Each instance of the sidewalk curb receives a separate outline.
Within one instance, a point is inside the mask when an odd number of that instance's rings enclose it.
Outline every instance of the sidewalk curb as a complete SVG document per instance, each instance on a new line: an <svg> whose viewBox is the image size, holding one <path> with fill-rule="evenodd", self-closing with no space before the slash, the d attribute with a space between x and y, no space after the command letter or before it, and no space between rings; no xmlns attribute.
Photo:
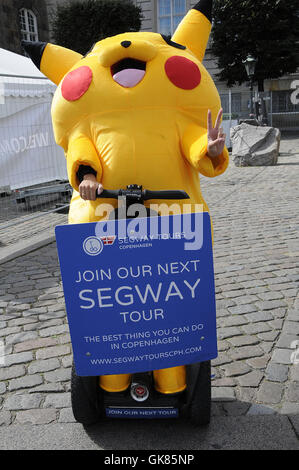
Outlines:
<svg viewBox="0 0 299 470"><path fill-rule="evenodd" d="M22 240L17 243L10 245L6 247L0 248L0 265L10 261L14 259L36 250L53 242L55 242L55 235L48 232L42 234L36 235L27 239Z"/></svg>

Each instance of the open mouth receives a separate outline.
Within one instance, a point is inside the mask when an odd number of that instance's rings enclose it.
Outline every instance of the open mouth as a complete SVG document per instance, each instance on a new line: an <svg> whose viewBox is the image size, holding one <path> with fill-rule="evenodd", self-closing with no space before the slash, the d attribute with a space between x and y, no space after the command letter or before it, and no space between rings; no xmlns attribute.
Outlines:
<svg viewBox="0 0 299 470"><path fill-rule="evenodd" d="M141 61L136 59L129 58L125 58L116 63L112 65L111 70L112 76L115 82L124 87L129 88L136 86L143 78L146 72L146 62Z"/></svg>

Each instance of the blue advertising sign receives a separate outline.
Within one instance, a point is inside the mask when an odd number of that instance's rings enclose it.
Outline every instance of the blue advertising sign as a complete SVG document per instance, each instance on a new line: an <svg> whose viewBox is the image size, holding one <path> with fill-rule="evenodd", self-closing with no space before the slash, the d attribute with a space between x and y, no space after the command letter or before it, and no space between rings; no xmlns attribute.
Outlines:
<svg viewBox="0 0 299 470"><path fill-rule="evenodd" d="M106 407L106 416L110 418L141 418L145 419L168 418L177 418L179 415L179 410L176 408L152 408L148 407L136 408L137 407L132 408L128 408Z"/></svg>
<svg viewBox="0 0 299 470"><path fill-rule="evenodd" d="M216 316L210 218L208 212L157 217L57 226L56 237L68 319L77 375L85 376L108 375L149 371L213 359L217 356Z"/></svg>

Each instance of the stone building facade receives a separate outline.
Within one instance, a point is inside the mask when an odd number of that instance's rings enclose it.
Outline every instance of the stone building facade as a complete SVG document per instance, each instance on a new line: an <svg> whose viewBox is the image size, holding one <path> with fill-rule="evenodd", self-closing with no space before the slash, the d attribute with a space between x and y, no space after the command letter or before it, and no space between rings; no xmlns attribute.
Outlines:
<svg viewBox="0 0 299 470"><path fill-rule="evenodd" d="M56 6L77 0L0 0L0 47L18 53L22 54L20 43L21 38L43 41L54 41L51 32L51 19ZM143 15L142 30L164 33L172 33L181 19L190 8L197 3L197 0L130 0L136 5L140 5ZM299 80L299 73L264 82L269 101L267 101L268 109L276 120L273 126L299 129L299 104L295 105L291 102L292 85ZM204 62L205 66L215 81L220 94L225 112L231 112L243 117L248 114L250 96L247 83L228 89L225 83L218 81L217 76L218 71L217 60L211 53L208 45Z"/></svg>
<svg viewBox="0 0 299 470"><path fill-rule="evenodd" d="M264 96L270 118L268 122L277 128L299 130L299 104L294 104L291 99L293 91L294 84L299 82L299 69L298 73L286 75L278 79L270 80L265 80L265 92ZM198 0L132 0L137 5L141 6L144 18L142 25L142 30L166 33L163 29L166 24L171 25L171 29L170 34L174 31L180 12L183 17L185 13L196 4ZM218 71L217 58L212 55L208 44L206 55L203 63L213 78L219 91L221 98L223 107L225 112L234 114L239 117L248 117L250 105L250 100L249 83L244 83L240 86L235 86L229 89L225 82L220 82L217 78ZM160 6L168 4L168 12L165 8L162 16ZM169 16L172 17L170 22Z"/></svg>
<svg viewBox="0 0 299 470"><path fill-rule="evenodd" d="M16 53L23 54L23 53L20 43L22 38L42 41L47 42L49 39L49 29L47 5L45 0L1 0L0 5L0 47Z"/></svg>

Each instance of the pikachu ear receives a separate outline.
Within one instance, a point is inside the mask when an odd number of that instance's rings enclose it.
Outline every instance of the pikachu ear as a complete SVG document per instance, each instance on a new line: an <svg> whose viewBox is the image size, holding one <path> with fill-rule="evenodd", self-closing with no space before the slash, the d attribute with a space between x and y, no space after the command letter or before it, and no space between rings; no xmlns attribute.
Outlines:
<svg viewBox="0 0 299 470"><path fill-rule="evenodd" d="M186 15L178 26L172 38L173 41L184 45L194 53L202 63L212 27L212 14L213 0L200 0Z"/></svg>
<svg viewBox="0 0 299 470"><path fill-rule="evenodd" d="M58 85L64 76L73 66L77 62L83 57L81 54L66 48L49 43L22 41L22 46L39 70L53 82Z"/></svg>

